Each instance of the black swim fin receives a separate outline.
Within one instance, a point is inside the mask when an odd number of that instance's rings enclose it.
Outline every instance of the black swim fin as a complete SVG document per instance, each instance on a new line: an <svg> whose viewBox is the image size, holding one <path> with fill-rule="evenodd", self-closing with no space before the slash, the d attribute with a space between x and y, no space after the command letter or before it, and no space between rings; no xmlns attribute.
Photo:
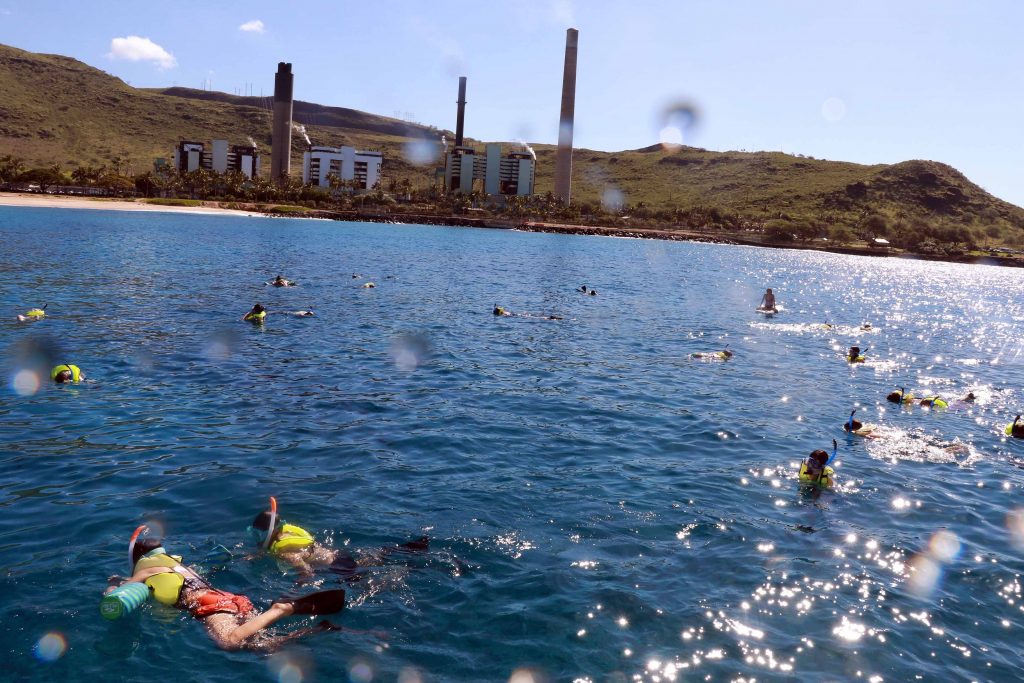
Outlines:
<svg viewBox="0 0 1024 683"><path fill-rule="evenodd" d="M294 615L319 615L334 614L342 611L345 605L345 592L342 588L317 592L294 600L292 603L294 607Z"/></svg>

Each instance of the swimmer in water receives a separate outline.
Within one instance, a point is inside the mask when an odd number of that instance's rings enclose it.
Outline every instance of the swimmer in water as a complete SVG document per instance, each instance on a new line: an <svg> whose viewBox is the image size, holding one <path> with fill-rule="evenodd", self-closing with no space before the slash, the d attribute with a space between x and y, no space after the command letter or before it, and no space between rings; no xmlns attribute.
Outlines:
<svg viewBox="0 0 1024 683"><path fill-rule="evenodd" d="M844 423L843 427L844 431L851 434L869 438L877 438L872 434L875 430L875 425L869 424L865 424L853 418L856 410L852 411L848 420Z"/></svg>
<svg viewBox="0 0 1024 683"><path fill-rule="evenodd" d="M498 316L513 316L513 313L495 304L493 311L493 315Z"/></svg>
<svg viewBox="0 0 1024 683"><path fill-rule="evenodd" d="M41 308L29 309L25 314L19 314L16 319L20 322L25 322L27 321L32 322L42 320L45 316L45 311L48 305L47 303Z"/></svg>
<svg viewBox="0 0 1024 683"><path fill-rule="evenodd" d="M584 293L588 293L588 289L586 285L585 284L581 286L577 291Z"/></svg>
<svg viewBox="0 0 1024 683"><path fill-rule="evenodd" d="M1006 427L1005 432L1008 436L1015 438L1024 439L1024 422L1021 422L1022 415L1018 414L1012 423Z"/></svg>
<svg viewBox="0 0 1024 683"><path fill-rule="evenodd" d="M947 408L949 404L947 401L936 395L920 398L919 403L922 407L939 408Z"/></svg>
<svg viewBox="0 0 1024 683"><path fill-rule="evenodd" d="M133 574L127 578L110 576L106 593L123 584L132 582L145 584L155 599L162 604L185 610L202 623L217 646L225 650L249 650L272 651L289 641L315 632L342 629L329 622L321 622L317 627L301 629L282 636L270 636L265 630L284 617L303 614L333 614L343 610L345 597L344 590L320 591L295 600L275 602L265 612L257 612L248 598L217 589L197 573L182 563L181 557L168 554L159 538L136 538L146 528L141 526L131 540L129 553Z"/></svg>
<svg viewBox="0 0 1024 683"><path fill-rule="evenodd" d="M376 287L375 283L371 282L367 282L360 286L363 288L367 289Z"/></svg>
<svg viewBox="0 0 1024 683"><path fill-rule="evenodd" d="M243 316L242 320L257 323L262 323L266 317L268 313L265 307L261 303L256 303L250 311Z"/></svg>
<svg viewBox="0 0 1024 683"><path fill-rule="evenodd" d="M289 314L295 317L315 317L315 312L311 309L306 310L292 311Z"/></svg>
<svg viewBox="0 0 1024 683"><path fill-rule="evenodd" d="M900 387L900 390L891 392L886 396L886 400L890 402L902 404L910 404L915 400L913 394L906 394L904 387Z"/></svg>
<svg viewBox="0 0 1024 683"><path fill-rule="evenodd" d="M282 275L278 274L275 279L268 283L276 287L287 287L294 286L297 284L295 282L286 280Z"/></svg>
<svg viewBox="0 0 1024 683"><path fill-rule="evenodd" d="M831 457L826 451L818 449L812 452L802 464L798 476L800 483L813 485L822 488L831 488L835 482L835 471L828 465L835 456L837 451L837 443L833 438L833 453Z"/></svg>
<svg viewBox="0 0 1024 683"><path fill-rule="evenodd" d="M51 379L58 384L69 383L79 383L85 376L78 366L70 364L62 364L53 368L51 372Z"/></svg>
<svg viewBox="0 0 1024 683"><path fill-rule="evenodd" d="M865 356L861 352L860 347L856 346L851 346L849 350L846 358L849 363L865 363Z"/></svg>
<svg viewBox="0 0 1024 683"><path fill-rule="evenodd" d="M873 329L872 327L872 323L870 322L864 322L861 326L860 330L864 331L868 331Z"/></svg>
<svg viewBox="0 0 1024 683"><path fill-rule="evenodd" d="M344 549L332 549L319 543L311 533L300 527L280 519L277 514L277 503L274 497L269 498L269 509L257 514L246 534L263 549L298 570L303 579L311 579L317 568L326 567L335 573L355 577L360 567L379 565L384 558L397 551L410 552L426 552L429 548L429 540L426 536L397 546L380 548L375 552L362 554L358 561Z"/></svg>
<svg viewBox="0 0 1024 683"><path fill-rule="evenodd" d="M728 350L728 345L722 351L712 352L699 352L691 354L691 358L700 359L719 360L726 361L732 358L734 354L732 351Z"/></svg>
<svg viewBox="0 0 1024 683"><path fill-rule="evenodd" d="M592 288L591 288L588 293L591 296L596 296L597 294L596 290Z"/></svg>
<svg viewBox="0 0 1024 683"><path fill-rule="evenodd" d="M763 296L758 310L776 312L777 310L775 296L771 288L768 288Z"/></svg>

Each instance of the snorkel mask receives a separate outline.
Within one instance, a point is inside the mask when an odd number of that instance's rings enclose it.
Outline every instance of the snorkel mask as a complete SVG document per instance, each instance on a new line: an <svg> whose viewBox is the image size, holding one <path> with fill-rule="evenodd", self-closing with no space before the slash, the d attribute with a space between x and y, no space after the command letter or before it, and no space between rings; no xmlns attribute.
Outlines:
<svg viewBox="0 0 1024 683"><path fill-rule="evenodd" d="M134 569L135 563L133 559L135 546L139 537L143 532L148 531L148 527L145 525L139 525L131 536L128 549L128 556L129 576L134 574Z"/></svg>
<svg viewBox="0 0 1024 683"><path fill-rule="evenodd" d="M266 530L260 529L252 525L247 528L246 534L250 541L255 544L264 549L269 547L278 522L277 507L277 501L272 495L269 499L270 504L268 524Z"/></svg>

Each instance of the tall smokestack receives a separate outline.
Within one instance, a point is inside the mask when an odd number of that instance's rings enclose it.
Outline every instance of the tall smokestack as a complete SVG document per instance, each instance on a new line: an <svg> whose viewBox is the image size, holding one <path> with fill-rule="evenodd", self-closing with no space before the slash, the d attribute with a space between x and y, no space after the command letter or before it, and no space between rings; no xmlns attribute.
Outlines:
<svg viewBox="0 0 1024 683"><path fill-rule="evenodd" d="M275 83L273 107L272 141L271 158L271 176L274 181L279 182L289 175L290 167L291 137L293 109L293 76L291 72L292 64L281 62L275 75Z"/></svg>
<svg viewBox="0 0 1024 683"><path fill-rule="evenodd" d="M455 143L457 147L463 145L464 131L464 120L466 100L466 89L467 77L459 77L459 89L457 105L458 105L457 114L456 136Z"/></svg>
<svg viewBox="0 0 1024 683"><path fill-rule="evenodd" d="M570 203L571 191L572 154L578 42L578 30L571 28L567 30L559 131L555 175L555 194L567 207Z"/></svg>

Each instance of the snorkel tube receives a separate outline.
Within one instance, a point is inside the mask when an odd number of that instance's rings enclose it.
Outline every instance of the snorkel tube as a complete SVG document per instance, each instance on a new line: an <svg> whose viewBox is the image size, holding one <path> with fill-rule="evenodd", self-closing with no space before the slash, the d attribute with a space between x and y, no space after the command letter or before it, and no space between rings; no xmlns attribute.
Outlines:
<svg viewBox="0 0 1024 683"><path fill-rule="evenodd" d="M816 484L820 484L821 479L824 475L825 471L834 460L836 458L838 445L836 439L833 439L833 451L831 455L826 462L822 467L815 482Z"/></svg>
<svg viewBox="0 0 1024 683"><path fill-rule="evenodd" d="M135 563L133 559L134 548L138 538L144 531L148 531L148 527L145 525L139 525L133 533L130 538L128 549L129 572L129 576L134 574Z"/></svg>
<svg viewBox="0 0 1024 683"><path fill-rule="evenodd" d="M265 549L269 548L273 534L276 529L277 517L277 500L272 496L269 497L270 505L270 518L266 535L261 545Z"/></svg>
<svg viewBox="0 0 1024 683"><path fill-rule="evenodd" d="M856 412L855 408L850 414L848 422L847 421L848 431L852 434L854 431L854 416Z"/></svg>

